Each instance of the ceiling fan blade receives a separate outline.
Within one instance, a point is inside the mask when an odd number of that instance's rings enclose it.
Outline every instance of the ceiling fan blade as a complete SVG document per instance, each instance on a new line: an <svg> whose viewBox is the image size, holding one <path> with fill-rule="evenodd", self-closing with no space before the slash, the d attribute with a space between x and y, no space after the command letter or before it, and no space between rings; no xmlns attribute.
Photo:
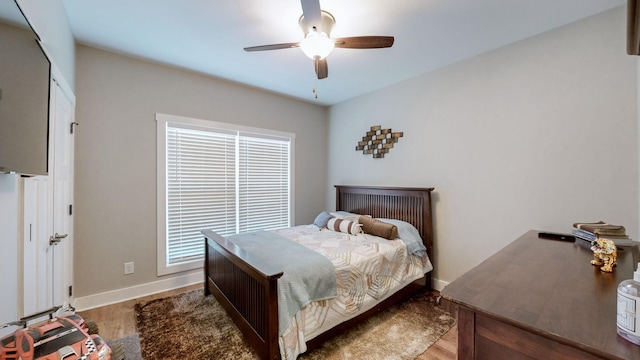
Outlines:
<svg viewBox="0 0 640 360"><path fill-rule="evenodd" d="M274 44L257 46L249 47L244 48L244 50L250 52L255 51L276 50L281 49L285 49L299 47L301 43L297 42L292 42L294 43L288 43Z"/></svg>
<svg viewBox="0 0 640 360"><path fill-rule="evenodd" d="M319 79L323 79L328 77L328 68L326 58L322 59L315 59L314 61L314 65L318 80Z"/></svg>
<svg viewBox="0 0 640 360"><path fill-rule="evenodd" d="M322 29L321 10L319 0L301 0L301 3L303 12L303 16L310 32L314 27L316 31L320 32Z"/></svg>
<svg viewBox="0 0 640 360"><path fill-rule="evenodd" d="M356 37L337 38L333 39L336 48L366 49L375 48L384 48L391 47L394 42L394 36L360 36Z"/></svg>

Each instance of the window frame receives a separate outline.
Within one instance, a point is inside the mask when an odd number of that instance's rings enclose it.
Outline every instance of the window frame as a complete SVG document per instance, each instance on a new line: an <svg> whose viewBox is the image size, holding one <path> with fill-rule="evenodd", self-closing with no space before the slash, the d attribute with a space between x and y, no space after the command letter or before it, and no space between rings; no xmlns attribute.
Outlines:
<svg viewBox="0 0 640 360"><path fill-rule="evenodd" d="M289 153L290 157L289 164L289 197L290 201L289 208L289 224L295 224L295 200L294 196L295 182L295 157L295 134L291 133L206 120L159 113L155 116L157 131L157 207L157 275L162 276L202 268L204 263L201 259L178 264L167 265L167 146L167 126L174 124L179 127L188 128L205 131L210 130L227 133L234 133L238 136L243 133L268 138L279 138L289 139L290 145Z"/></svg>

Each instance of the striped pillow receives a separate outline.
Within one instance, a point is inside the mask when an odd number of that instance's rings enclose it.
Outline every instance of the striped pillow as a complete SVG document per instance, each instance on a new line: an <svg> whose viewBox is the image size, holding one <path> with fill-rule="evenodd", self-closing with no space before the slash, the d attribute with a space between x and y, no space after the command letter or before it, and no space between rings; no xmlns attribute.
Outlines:
<svg viewBox="0 0 640 360"><path fill-rule="evenodd" d="M355 235L362 233L361 225L357 222L343 219L335 218L331 218L327 224L327 228L334 231L346 233L350 234Z"/></svg>

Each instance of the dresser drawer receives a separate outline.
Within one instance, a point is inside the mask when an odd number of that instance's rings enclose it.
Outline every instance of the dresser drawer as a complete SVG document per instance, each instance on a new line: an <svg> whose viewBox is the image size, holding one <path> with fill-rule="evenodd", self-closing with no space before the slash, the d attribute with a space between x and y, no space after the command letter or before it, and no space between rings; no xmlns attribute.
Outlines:
<svg viewBox="0 0 640 360"><path fill-rule="evenodd" d="M499 321L483 315L475 313L475 359L574 359L578 360L603 359L571 346L569 346L542 336Z"/></svg>

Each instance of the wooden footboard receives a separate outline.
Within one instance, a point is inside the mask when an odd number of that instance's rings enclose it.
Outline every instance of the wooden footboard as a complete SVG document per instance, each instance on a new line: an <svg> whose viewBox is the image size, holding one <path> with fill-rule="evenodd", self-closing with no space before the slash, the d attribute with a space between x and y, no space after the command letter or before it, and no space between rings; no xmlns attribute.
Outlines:
<svg viewBox="0 0 640 360"><path fill-rule="evenodd" d="M278 346L278 316L277 293L277 280L283 273L279 270L252 257L232 243L210 230L203 231L206 240L205 255L205 295L213 294L229 315L261 358L275 360L280 358Z"/></svg>
<svg viewBox="0 0 640 360"><path fill-rule="evenodd" d="M231 242L227 241L213 231L205 230L205 295L213 294L232 318L247 340L257 352L261 359L275 360L280 358L278 343L278 330L277 279L283 275L282 271L251 256ZM379 217L399 219L413 224L418 230L427 249L427 252L433 264L433 235L431 205L431 192L434 188L401 188L336 186L336 209ZM418 289L431 285L431 273L427 276L407 286L365 313L343 323L307 342L308 349L312 349L333 336L350 328L407 296Z"/></svg>

